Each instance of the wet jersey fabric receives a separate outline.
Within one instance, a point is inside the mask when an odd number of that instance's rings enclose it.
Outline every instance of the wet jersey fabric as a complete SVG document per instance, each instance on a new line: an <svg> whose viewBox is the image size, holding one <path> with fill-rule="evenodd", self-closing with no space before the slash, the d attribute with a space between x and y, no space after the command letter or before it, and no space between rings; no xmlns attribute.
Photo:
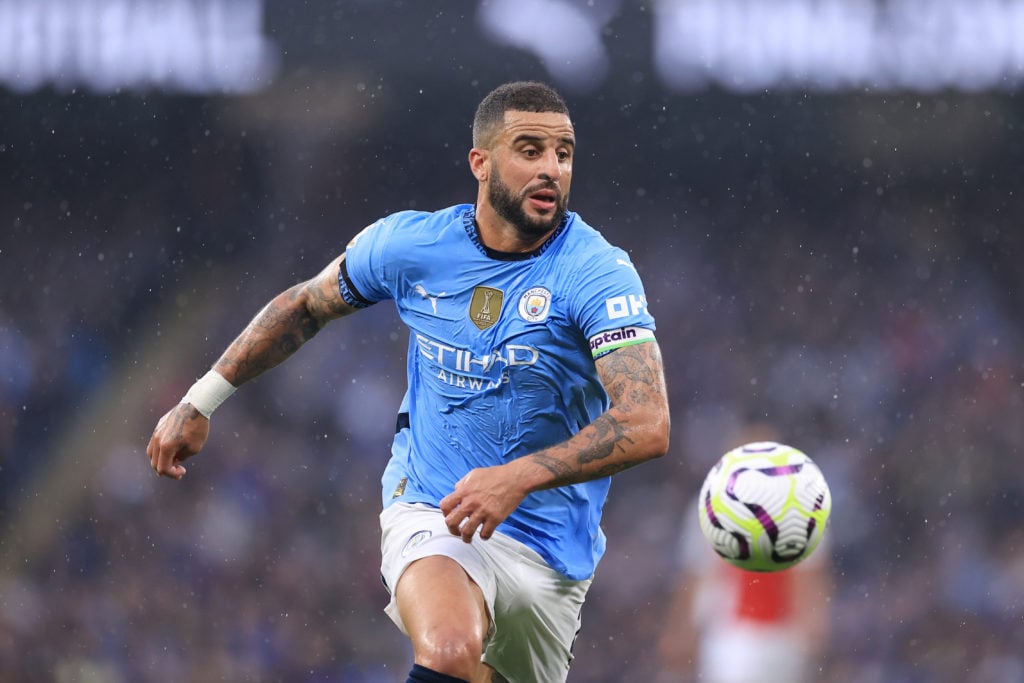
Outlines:
<svg viewBox="0 0 1024 683"><path fill-rule="evenodd" d="M390 298L410 332L407 366L409 384L401 406L390 459L382 478L384 507L399 501L437 505L472 468L498 465L568 439L608 408L609 401L596 372L595 359L620 347L653 339L655 327L639 276L624 251L611 245L572 211L542 247L527 255L500 254L484 247L476 230L473 205L459 205L435 212L399 211L365 228L347 247L339 278L340 291L348 303L361 308ZM603 479L531 493L498 529L537 551L557 572L577 580L591 577L606 545L599 523L610 480Z"/></svg>

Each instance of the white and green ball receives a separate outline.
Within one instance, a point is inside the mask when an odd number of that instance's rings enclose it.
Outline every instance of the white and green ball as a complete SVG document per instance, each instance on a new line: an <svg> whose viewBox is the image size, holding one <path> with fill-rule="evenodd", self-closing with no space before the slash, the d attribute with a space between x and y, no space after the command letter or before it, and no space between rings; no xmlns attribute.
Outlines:
<svg viewBox="0 0 1024 683"><path fill-rule="evenodd" d="M754 442L725 453L711 469L702 486L699 498L699 521L702 532L719 555L735 566L752 571L778 571L795 565L810 556L821 541L831 510L831 493L822 472L806 454L789 446L773 442Z"/></svg>

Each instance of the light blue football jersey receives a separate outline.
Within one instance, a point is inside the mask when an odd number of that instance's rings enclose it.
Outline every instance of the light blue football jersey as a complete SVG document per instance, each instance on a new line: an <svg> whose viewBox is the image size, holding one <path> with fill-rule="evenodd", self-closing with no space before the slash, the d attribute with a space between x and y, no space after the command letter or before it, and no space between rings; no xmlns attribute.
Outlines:
<svg viewBox="0 0 1024 683"><path fill-rule="evenodd" d="M361 307L391 298L411 334L407 360L408 380L390 460L382 477L384 507L398 501L437 505L470 469L501 464L568 439L610 406L596 371L595 358L625 345L654 339L654 325L640 277L624 251L611 245L572 211L544 246L524 257L494 252L483 246L474 223L474 207L466 203L435 212L398 212L369 225L348 245L338 284L347 303ZM591 577L606 545L600 521L610 482L607 478L533 493L497 529L536 550L559 573L576 580Z"/></svg>

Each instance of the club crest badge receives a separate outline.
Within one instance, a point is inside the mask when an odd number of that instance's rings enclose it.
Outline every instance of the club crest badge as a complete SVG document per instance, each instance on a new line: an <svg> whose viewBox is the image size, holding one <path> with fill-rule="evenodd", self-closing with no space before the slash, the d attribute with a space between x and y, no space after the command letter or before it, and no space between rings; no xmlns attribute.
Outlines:
<svg viewBox="0 0 1024 683"><path fill-rule="evenodd" d="M534 287L525 292L520 299L518 309L520 316L525 320L529 322L539 322L544 320L548 315L552 296L549 290L543 287Z"/></svg>
<svg viewBox="0 0 1024 683"><path fill-rule="evenodd" d="M501 290L483 286L476 286L473 291L469 309L469 317L479 330L484 330L494 325L499 320L504 295Z"/></svg>

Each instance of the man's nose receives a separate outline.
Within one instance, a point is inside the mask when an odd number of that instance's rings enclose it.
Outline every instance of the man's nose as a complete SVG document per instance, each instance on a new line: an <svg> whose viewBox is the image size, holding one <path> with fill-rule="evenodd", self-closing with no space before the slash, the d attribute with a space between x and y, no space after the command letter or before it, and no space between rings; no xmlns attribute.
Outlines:
<svg viewBox="0 0 1024 683"><path fill-rule="evenodd" d="M554 150L550 150L544 154L542 163L539 170L538 175L542 179L550 181L557 181L560 177L562 173L562 167L558 157L558 153Z"/></svg>

